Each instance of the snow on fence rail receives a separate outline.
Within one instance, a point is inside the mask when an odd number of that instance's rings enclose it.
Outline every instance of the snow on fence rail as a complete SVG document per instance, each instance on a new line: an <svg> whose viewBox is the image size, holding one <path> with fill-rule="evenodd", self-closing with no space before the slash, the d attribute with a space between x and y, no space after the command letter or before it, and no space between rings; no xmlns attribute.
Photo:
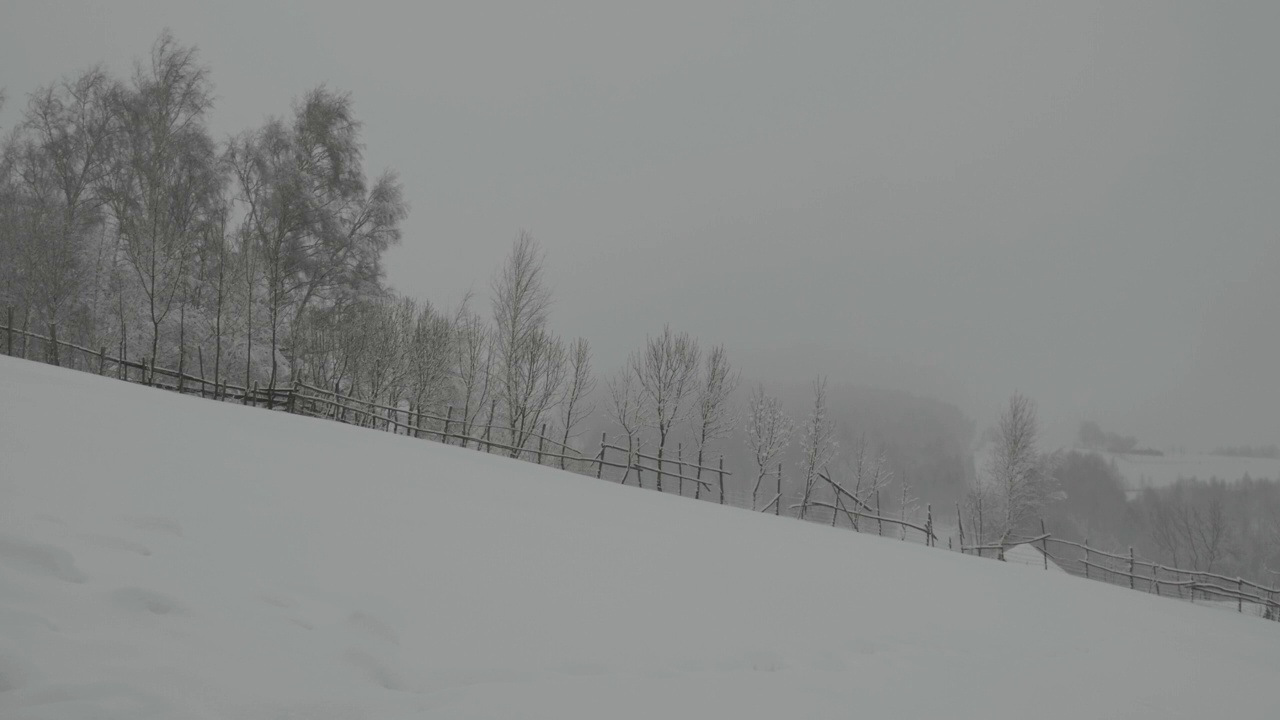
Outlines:
<svg viewBox="0 0 1280 720"><path fill-rule="evenodd" d="M678 445L675 459L609 443L607 433L602 433L598 452L591 456L546 435L546 423L520 447L494 438L509 429L455 418L452 405L443 416L410 408L383 405L299 382L286 387L245 387L204 377L202 357L198 374L158 367L148 359L136 361L108 354L105 345L96 350L57 339L56 325L51 325L47 336L14 326L11 309L0 335L6 355L30 359L190 395L316 417L474 449L487 453L498 452L542 465L559 463L559 468L612 481L605 468L622 472L616 481L625 484L634 472L637 485L644 487L644 473L652 474L659 492L666 477L676 481L678 494L686 497L685 482L694 489L693 499L718 489L717 503L753 510L754 499L743 489L726 489L725 479L732 476L720 456L716 465L707 466L684 460L682 446ZM1037 537L1010 538L1004 543L966 545L963 523L957 506L959 542L946 545L963 553L1003 559L1005 550L1024 543L1040 548L1047 569L1050 560L1070 574L1171 597L1235 602L1239 613L1247 606L1268 618L1280 619L1280 589L1210 572L1174 568L1136 558L1131 547L1127 555L1112 553L1044 533ZM927 506L925 523L886 516L822 472L818 476L832 488L832 503L808 498L808 506L830 512L810 514L805 520L883 536L886 525L902 539L938 546L931 506ZM760 512L781 514L781 508L800 509L802 497L782 494L779 468L777 493ZM615 461L608 452L622 453L622 462Z"/></svg>

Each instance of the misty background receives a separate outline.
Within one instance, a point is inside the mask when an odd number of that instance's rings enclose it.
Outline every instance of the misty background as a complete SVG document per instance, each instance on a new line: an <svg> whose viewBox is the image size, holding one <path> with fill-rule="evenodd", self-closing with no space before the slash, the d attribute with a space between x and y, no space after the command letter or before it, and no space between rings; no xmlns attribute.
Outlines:
<svg viewBox="0 0 1280 720"><path fill-rule="evenodd" d="M435 3L412 11L382 3L14 3L0 11L0 84L11 95L0 121L6 132L20 117L25 92L99 61L121 76L167 26L213 69L217 101L209 120L216 138L289 112L291 100L318 83L353 92L370 168L395 167L411 207L401 244L388 252L388 281L401 293L449 303L471 288L481 292L520 227L532 231L547 251L556 330L590 337L601 369L612 367L663 321L728 348L750 379L802 382L821 372L837 383L899 388L949 401L986 425L1015 388L1036 398L1050 439L1068 443L1083 418L1131 433L1154 446L1276 442L1280 410L1278 355L1280 143L1274 129L1280 101L1272 74L1280 59L1274 38L1280 7L1272 3L970 3L886 4L656 3L605 9L593 3Z"/></svg>

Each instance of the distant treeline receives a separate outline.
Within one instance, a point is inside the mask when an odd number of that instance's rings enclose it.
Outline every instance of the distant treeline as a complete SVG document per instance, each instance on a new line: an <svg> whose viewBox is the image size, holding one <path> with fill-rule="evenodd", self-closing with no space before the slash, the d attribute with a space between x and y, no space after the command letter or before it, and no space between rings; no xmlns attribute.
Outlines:
<svg viewBox="0 0 1280 720"><path fill-rule="evenodd" d="M1264 459L1280 459L1280 446L1273 444L1262 446L1251 446L1247 445L1222 447L1215 448L1212 452L1213 455Z"/></svg>
<svg viewBox="0 0 1280 720"><path fill-rule="evenodd" d="M1165 488L1148 488L1127 500L1122 478L1114 463L1095 453L1071 452L1060 456L1054 473L1064 498L1046 508L1046 519L1053 534L1122 553L1131 545L1140 556L1175 567L1216 572L1270 585L1280 579L1273 571L1280 570L1280 483L1266 479L1256 480L1246 477L1229 482L1219 479L1185 479Z"/></svg>

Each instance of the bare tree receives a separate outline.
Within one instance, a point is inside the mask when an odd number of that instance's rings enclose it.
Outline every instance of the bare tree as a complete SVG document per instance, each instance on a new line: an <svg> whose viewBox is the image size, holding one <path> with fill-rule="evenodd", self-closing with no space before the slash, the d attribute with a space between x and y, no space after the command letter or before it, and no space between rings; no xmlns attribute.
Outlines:
<svg viewBox="0 0 1280 720"><path fill-rule="evenodd" d="M220 182L213 143L205 127L205 116L213 102L207 68L199 64L195 48L181 47L167 31L154 44L148 63L137 67L132 85L115 105L122 139L121 151L108 183L108 198L114 212L125 255L144 296L151 325L151 358L158 354L162 324L182 298L199 228L209 207L208 196L218 191Z"/></svg>
<svg viewBox="0 0 1280 720"><path fill-rule="evenodd" d="M70 305L80 299L93 267L87 236L101 223L102 194L97 192L110 167L112 146L116 125L111 105L117 87L104 71L95 67L75 78L42 88L31 95L21 128L26 138L20 158L20 172L37 228L26 236L32 240L27 249L28 277L46 323L58 324Z"/></svg>
<svg viewBox="0 0 1280 720"><path fill-rule="evenodd" d="M827 417L827 409L825 379L820 379L813 382L814 403L805 425L805 430L801 441L802 457L801 464L803 484L803 492L799 508L799 518L804 519L820 473L825 471L828 464L835 456L837 446L834 427Z"/></svg>
<svg viewBox="0 0 1280 720"><path fill-rule="evenodd" d="M465 297L454 316L454 348L453 371L456 382L458 399L461 403L461 433L464 437L462 446L466 447L473 434L473 429L490 400L492 371L491 331L482 317L469 311Z"/></svg>
<svg viewBox="0 0 1280 720"><path fill-rule="evenodd" d="M701 480L705 453L709 444L728 435L737 422L727 402L739 383L740 375L731 368L723 345L716 345L706 356L705 363L691 417L694 440L697 447L697 459L696 480ZM695 498L700 497L701 481L695 485Z"/></svg>
<svg viewBox="0 0 1280 720"><path fill-rule="evenodd" d="M453 355L454 329L451 318L437 311L428 303L423 303L417 310L413 323L407 350L407 364L410 410L418 413L439 408L447 399L450 393L451 363Z"/></svg>
<svg viewBox="0 0 1280 720"><path fill-rule="evenodd" d="M988 473L997 506L996 527L1000 544L1005 545L1016 532L1032 519L1051 496L1052 470L1049 458L1038 450L1039 429L1034 403L1026 397L1015 391L1001 417L998 426L998 441L988 463Z"/></svg>
<svg viewBox="0 0 1280 720"><path fill-rule="evenodd" d="M642 391L631 367L627 365L607 381L609 396L608 413L611 419L621 428L627 439L627 454L626 468L621 482L625 485L631 468L637 461L636 455L640 450L640 432L648 423L648 408L642 397ZM642 486L642 482L638 474L638 484Z"/></svg>
<svg viewBox="0 0 1280 720"><path fill-rule="evenodd" d="M759 490L763 480L780 458L789 444L795 427L794 422L783 410L779 399L765 393L763 385L757 385L752 391L748 402L746 424L747 444L752 453L757 469L757 477L752 490L752 510L756 509ZM775 498L773 502L781 502L780 498Z"/></svg>
<svg viewBox="0 0 1280 720"><path fill-rule="evenodd" d="M585 338L577 338L570 345L568 351L568 369L564 395L559 402L560 412L560 420L563 431L560 465L562 469L566 469L565 450L574 430L582 420L593 412L595 406L588 404L590 395L596 386L596 381L592 372L592 358L589 343Z"/></svg>
<svg viewBox="0 0 1280 720"><path fill-rule="evenodd" d="M495 329L493 347L498 378L497 391L511 447L510 455L515 458L534 432L545 413L552 409L560 394L565 372L565 353L563 343L548 331L547 324L551 295L543 280L543 253L530 233L521 231L493 282L492 297Z"/></svg>
<svg viewBox="0 0 1280 720"><path fill-rule="evenodd" d="M640 351L633 353L629 360L632 372L640 386L642 397L648 408L648 418L658 437L657 489L661 492L662 486L664 451L672 427L683 418L688 409L684 402L696 387L700 353L697 342L686 333L674 334L668 325L658 337L647 337L645 347Z"/></svg>
<svg viewBox="0 0 1280 720"><path fill-rule="evenodd" d="M316 304L335 305L381 296L382 253L401 238L399 225L408 212L395 174L385 173L369 187L361 164L363 153L350 96L320 87L309 92L295 106L292 124L272 118L262 128L244 134L232 142L228 155L235 172L238 197L245 207L242 232L254 242L260 261L272 350L271 383L275 385L282 343L305 312Z"/></svg>

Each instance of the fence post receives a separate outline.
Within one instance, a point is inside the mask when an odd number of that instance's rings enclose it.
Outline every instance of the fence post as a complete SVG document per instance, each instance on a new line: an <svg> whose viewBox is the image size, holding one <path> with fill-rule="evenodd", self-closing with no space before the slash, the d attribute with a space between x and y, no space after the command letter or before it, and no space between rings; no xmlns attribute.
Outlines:
<svg viewBox="0 0 1280 720"><path fill-rule="evenodd" d="M1047 534L1044 520L1041 517L1040 521L1042 533L1042 552L1044 564L1044 569L1048 570L1047 536Z"/></svg>
<svg viewBox="0 0 1280 720"><path fill-rule="evenodd" d="M294 413L296 404L295 399L298 389L298 383L296 379L290 388L287 396L286 409L287 413L292 414ZM203 380L202 382L202 394L203 392Z"/></svg>
<svg viewBox="0 0 1280 720"><path fill-rule="evenodd" d="M931 504L927 504L926 509L927 509L926 534L926 542L927 546L933 546L933 524L932 519Z"/></svg>
<svg viewBox="0 0 1280 720"><path fill-rule="evenodd" d="M101 376L105 374L106 350L106 346L104 345L100 347L99 358L99 367L98 374Z"/></svg>
<svg viewBox="0 0 1280 720"><path fill-rule="evenodd" d="M1086 580L1089 578L1089 564L1090 559L1088 543L1088 539L1086 537L1083 542L1085 551L1084 568Z"/></svg>
<svg viewBox="0 0 1280 720"><path fill-rule="evenodd" d="M1242 580L1239 576L1237 579L1237 592L1238 612L1243 613L1243 589Z"/></svg>
<svg viewBox="0 0 1280 720"><path fill-rule="evenodd" d="M663 461L664 453L664 448L659 445L657 457L656 480L656 488L658 492L662 493L662 484L664 465Z"/></svg>
<svg viewBox="0 0 1280 720"><path fill-rule="evenodd" d="M682 443L677 443L677 450L678 478L678 492L683 498L683 482L684 478L683 473L682 450Z"/></svg>
<svg viewBox="0 0 1280 720"><path fill-rule="evenodd" d="M57 336L57 323L50 323L50 341L49 356L55 366L60 366L59 347Z"/></svg>
<svg viewBox="0 0 1280 720"><path fill-rule="evenodd" d="M28 332L30 328L29 325L30 320L29 315L29 309L24 309L24 313L22 331L22 340L21 357L28 360L29 344L30 338Z"/></svg>
<svg viewBox="0 0 1280 720"><path fill-rule="evenodd" d="M724 506L725 502L724 475L724 460L723 455L720 455L719 460L719 467L718 476L719 486L720 504Z"/></svg>
<svg viewBox="0 0 1280 720"><path fill-rule="evenodd" d="M13 338L14 330L13 325L14 321L13 316L13 308L11 305L7 307L7 319L6 326L7 333L6 355L13 356Z"/></svg>
<svg viewBox="0 0 1280 720"><path fill-rule="evenodd" d="M1129 579L1130 589L1135 589L1135 581L1134 577L1135 567L1133 546L1129 546Z"/></svg>
<svg viewBox="0 0 1280 720"><path fill-rule="evenodd" d="M877 535L882 537L883 524L880 501L880 493L878 487L875 492L876 506L876 513L878 526Z"/></svg>
<svg viewBox="0 0 1280 720"><path fill-rule="evenodd" d="M782 495L781 491L782 485L782 463L779 463L777 469L776 481L777 481L776 491L775 512L775 516L780 516L780 507L782 500Z"/></svg>
<svg viewBox="0 0 1280 720"><path fill-rule="evenodd" d="M605 460L606 442L607 434L606 432L602 432L600 452L598 456L597 479L601 479Z"/></svg>
<svg viewBox="0 0 1280 720"><path fill-rule="evenodd" d="M1159 567L1158 565L1153 564L1153 569L1152 582L1157 596L1161 595L1158 575Z"/></svg>
<svg viewBox="0 0 1280 720"><path fill-rule="evenodd" d="M964 553L964 533L961 510L958 500L956 506L958 526L960 550L963 555Z"/></svg>
<svg viewBox="0 0 1280 720"><path fill-rule="evenodd" d="M253 388L253 401L254 407L258 407L258 401L260 393L259 386L259 382L255 380Z"/></svg>
<svg viewBox="0 0 1280 720"><path fill-rule="evenodd" d="M537 455L537 464L542 465L546 426L545 421L541 426L539 436Z"/></svg>
<svg viewBox="0 0 1280 720"><path fill-rule="evenodd" d="M151 374L149 370L150 364L150 359L144 356L142 359L142 384L150 386L151 384Z"/></svg>

